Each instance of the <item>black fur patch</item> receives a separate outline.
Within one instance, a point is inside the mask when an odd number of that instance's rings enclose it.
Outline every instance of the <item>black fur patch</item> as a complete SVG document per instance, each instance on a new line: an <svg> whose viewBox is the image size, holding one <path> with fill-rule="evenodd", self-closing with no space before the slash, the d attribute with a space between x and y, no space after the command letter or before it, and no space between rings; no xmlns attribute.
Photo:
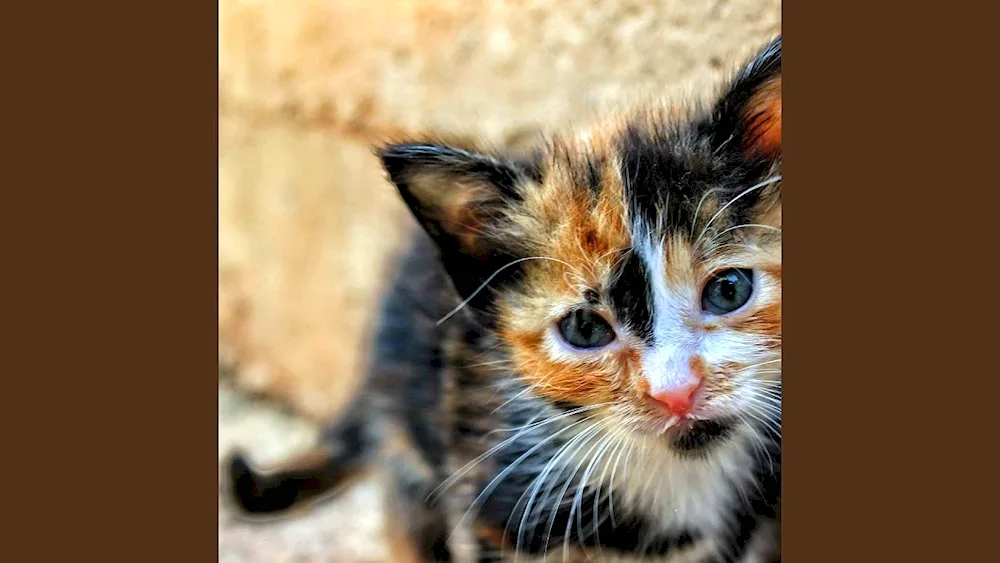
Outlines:
<svg viewBox="0 0 1000 563"><path fill-rule="evenodd" d="M650 278L650 274L646 265L637 253L630 251L628 256L621 263L618 270L613 277L613 281L608 290L610 302L618 318L634 330L637 336L652 344L653 334L653 327Z"/></svg>
<svg viewBox="0 0 1000 563"><path fill-rule="evenodd" d="M685 431L669 437L671 447L676 451L686 454L694 454L705 455L706 449L730 436L735 428L735 420L700 420L693 423L692 427Z"/></svg>
<svg viewBox="0 0 1000 563"><path fill-rule="evenodd" d="M517 187L525 176L519 167L490 156L442 145L422 143L404 143L386 147L380 153L381 160L392 181L404 191L409 183L411 175L428 171L438 171L455 178L474 179L487 182L497 188L502 196L516 199L520 198Z"/></svg>
<svg viewBox="0 0 1000 563"><path fill-rule="evenodd" d="M626 199L632 214L643 222L654 239L678 234L696 240L707 225L706 209L721 209L746 189L763 180L766 169L761 163L743 161L741 156L728 153L715 154L710 143L712 130L709 124L706 132L696 133L697 129L652 131L636 126L627 129L621 140L623 166L622 173L626 183ZM749 220L754 207L760 200L762 190L755 190L743 195L711 222L716 231Z"/></svg>
<svg viewBox="0 0 1000 563"><path fill-rule="evenodd" d="M558 469L548 475L554 486L543 486L534 502L529 506L526 493L535 483L536 474L532 472L516 472L502 482L486 501L480 517L493 526L506 529L507 544L526 554L558 553L563 545L574 546L622 554L637 554L661 556L675 550L687 548L703 537L695 529L678 529L666 534L655 532L659 528L642 516L625 510L620 505L613 508L614 519L606 497L607 489L602 490L602 501L595 502L596 489L585 486L581 500L575 499L582 470L574 476L568 471L560 473ZM518 536L523 519L525 527L523 535ZM504 458L505 463L516 459L511 453L511 459ZM568 478L571 484L563 491ZM526 509L531 512L525 517Z"/></svg>
<svg viewBox="0 0 1000 563"><path fill-rule="evenodd" d="M319 480L315 477L282 475L270 476L260 475L254 472L242 455L236 455L230 460L229 471L236 502L248 513L261 514L280 512L290 507L298 500L305 489L315 490L319 488Z"/></svg>
<svg viewBox="0 0 1000 563"><path fill-rule="evenodd" d="M585 185L592 194L596 195L600 194L602 187L602 180L600 166L603 164L588 156L585 161Z"/></svg>
<svg viewBox="0 0 1000 563"><path fill-rule="evenodd" d="M625 130L620 141L620 149L622 156L622 175L625 186L625 195L632 214L640 219L651 228L661 225L671 231L689 228L692 217L692 202L708 184L705 170L695 170L691 162L685 162L677 153L669 131L658 131L634 125Z"/></svg>

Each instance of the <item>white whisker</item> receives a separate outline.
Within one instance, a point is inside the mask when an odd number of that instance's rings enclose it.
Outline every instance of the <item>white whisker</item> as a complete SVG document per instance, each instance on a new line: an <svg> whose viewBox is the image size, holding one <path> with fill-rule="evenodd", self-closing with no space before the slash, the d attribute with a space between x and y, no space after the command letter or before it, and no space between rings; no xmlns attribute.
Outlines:
<svg viewBox="0 0 1000 563"><path fill-rule="evenodd" d="M549 424L553 422L567 418L575 414L603 406L605 404L599 404L580 408L548 418L543 421L535 423L530 423L520 428L521 432L502 441L485 452L458 470L431 491L428 495L428 499L436 498L437 493L442 492L451 486L476 465L501 449L512 443L523 436L529 431L535 428ZM494 430L489 433L497 432L503 430Z"/></svg>
<svg viewBox="0 0 1000 563"><path fill-rule="evenodd" d="M504 270L519 263L531 260L548 260L563 264L572 269L574 267L566 262L555 258L544 256L535 256L518 259L510 262L499 268L492 274L469 296L442 318L438 320L436 324L440 325L457 313L477 296L479 292L486 288L491 281Z"/></svg>
<svg viewBox="0 0 1000 563"><path fill-rule="evenodd" d="M699 236L694 242L692 246L697 247L699 242L705 234L713 222L729 207L738 200L750 193L754 191L765 187L781 180L781 176L779 175L754 185L748 188L733 198L715 213L707 223Z"/></svg>
<svg viewBox="0 0 1000 563"><path fill-rule="evenodd" d="M506 477L522 462L544 445L565 432L591 419L588 418L575 422L559 430L545 438L504 468L501 472L492 479L487 486L483 489L456 524L456 530L467 522L470 514L474 508L478 509L485 500ZM454 531L449 536L449 540L454 535Z"/></svg>
<svg viewBox="0 0 1000 563"><path fill-rule="evenodd" d="M716 236L711 240L714 240L720 237L724 234L731 231L742 228L759 228L776 231L780 233L782 229L773 226L760 224L743 224L730 227L725 229L716 234Z"/></svg>

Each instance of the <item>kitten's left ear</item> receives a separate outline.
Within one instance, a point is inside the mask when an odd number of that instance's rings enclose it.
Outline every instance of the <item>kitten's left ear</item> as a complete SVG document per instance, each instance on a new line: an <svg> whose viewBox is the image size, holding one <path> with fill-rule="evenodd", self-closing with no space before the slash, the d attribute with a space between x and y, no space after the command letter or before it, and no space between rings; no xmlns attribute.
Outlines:
<svg viewBox="0 0 1000 563"><path fill-rule="evenodd" d="M531 160L522 161L437 142L410 142L384 146L376 150L389 177L413 215L440 250L444 266L462 297L470 297L479 285L511 260L518 250L517 246L522 240L511 231L510 215L520 201L526 184L537 180ZM478 292L487 297L490 292Z"/></svg>
<svg viewBox="0 0 1000 563"><path fill-rule="evenodd" d="M781 92L782 40L780 34L756 55L732 81L715 107L713 114L713 129L716 146L726 146L738 150L744 158L756 160L761 159L772 161L780 160L782 139L782 96Z"/></svg>
<svg viewBox="0 0 1000 563"><path fill-rule="evenodd" d="M442 249L472 256L483 256L495 250L496 232L502 225L504 211L520 199L519 187L526 181L527 173L523 166L500 157L440 143L409 142L384 146L377 151L385 170L415 217Z"/></svg>

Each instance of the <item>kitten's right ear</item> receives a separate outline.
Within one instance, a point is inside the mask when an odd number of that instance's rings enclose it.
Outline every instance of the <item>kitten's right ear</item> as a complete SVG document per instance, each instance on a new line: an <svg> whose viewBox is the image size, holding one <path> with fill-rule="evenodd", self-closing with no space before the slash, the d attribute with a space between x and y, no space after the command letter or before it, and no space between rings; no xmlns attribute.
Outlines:
<svg viewBox="0 0 1000 563"><path fill-rule="evenodd" d="M716 145L720 147L726 146L739 151L742 157L748 159L780 160L782 139L782 39L780 34L756 54L734 78L715 107L713 121Z"/></svg>
<svg viewBox="0 0 1000 563"><path fill-rule="evenodd" d="M444 251L452 251L471 257L487 257L496 252L499 237L496 233L502 224L504 214L516 202L520 200L519 187L529 178L524 166L496 156L436 143L400 143L382 147L376 151L390 179L415 217Z"/></svg>

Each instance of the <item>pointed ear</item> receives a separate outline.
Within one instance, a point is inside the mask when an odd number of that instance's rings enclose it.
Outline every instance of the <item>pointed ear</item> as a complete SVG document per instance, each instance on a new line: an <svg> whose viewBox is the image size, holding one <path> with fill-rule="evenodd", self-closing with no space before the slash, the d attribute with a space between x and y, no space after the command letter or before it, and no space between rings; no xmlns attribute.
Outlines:
<svg viewBox="0 0 1000 563"><path fill-rule="evenodd" d="M713 113L715 144L740 151L742 157L753 160L780 161L782 138L781 134L782 111L781 76L782 40L780 34L755 56L732 81L717 104Z"/></svg>
<svg viewBox="0 0 1000 563"><path fill-rule="evenodd" d="M518 267L509 267L520 258L522 238L512 231L511 212L515 213L525 184L540 181L533 160L517 160L436 143L404 143L385 146L376 151L389 177L413 215L437 245L443 265L459 294L470 300L468 309L478 315L487 310L493 292L476 290L487 280L494 288L518 275ZM488 325L492 320L487 313L479 319Z"/></svg>
<svg viewBox="0 0 1000 563"><path fill-rule="evenodd" d="M467 255L484 257L496 251L498 231L502 225L504 212L520 199L519 187L527 180L527 173L523 165L494 156L441 144L427 143L403 143L384 146L377 152L390 179L420 224L444 251L455 251Z"/></svg>

